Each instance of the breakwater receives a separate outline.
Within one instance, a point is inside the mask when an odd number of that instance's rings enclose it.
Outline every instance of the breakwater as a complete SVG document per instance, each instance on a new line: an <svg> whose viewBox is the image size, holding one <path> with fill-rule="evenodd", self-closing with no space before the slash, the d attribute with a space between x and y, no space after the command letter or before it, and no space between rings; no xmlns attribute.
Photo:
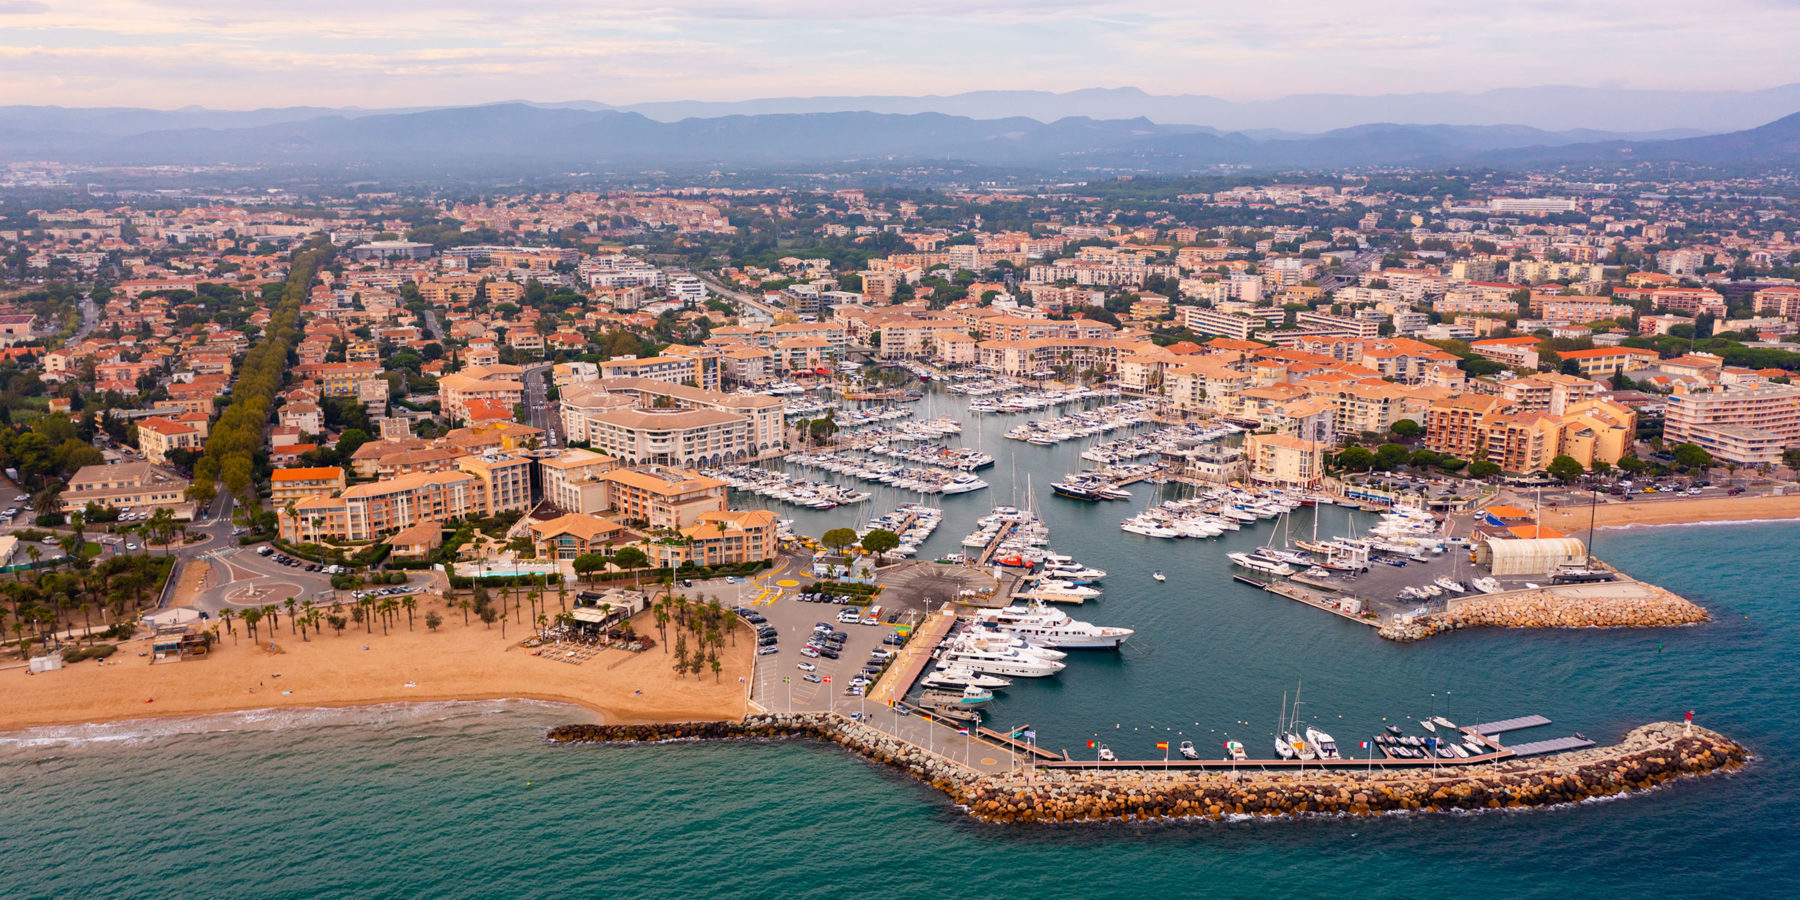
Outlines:
<svg viewBox="0 0 1800 900"><path fill-rule="evenodd" d="M1660 722L1633 729L1617 744L1521 760L1405 771L1365 770L1350 766L1299 773L1130 770L1024 770L1017 773L985 774L835 714L769 714L746 717L743 721L644 725L568 725L551 729L545 737L553 743L647 743L692 740L807 738L830 741L916 777L943 792L977 819L1000 823L1131 821L1259 815L1338 814L1367 815L1404 811L1448 811L1548 806L1647 789L1669 780L1735 768L1748 759L1744 747L1713 731Z"/></svg>
<svg viewBox="0 0 1800 900"><path fill-rule="evenodd" d="M1410 622L1390 624L1379 631L1382 637L1398 641L1419 640L1442 632L1469 627L1544 628L1650 628L1695 624L1709 620L1705 609L1667 590L1639 582L1625 581L1588 585L1567 585L1450 601L1446 611L1418 617Z"/></svg>

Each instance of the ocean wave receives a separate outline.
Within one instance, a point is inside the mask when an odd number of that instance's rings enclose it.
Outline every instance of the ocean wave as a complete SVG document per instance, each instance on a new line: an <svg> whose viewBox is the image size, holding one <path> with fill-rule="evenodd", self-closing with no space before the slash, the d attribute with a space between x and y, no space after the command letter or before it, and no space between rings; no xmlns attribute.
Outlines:
<svg viewBox="0 0 1800 900"><path fill-rule="evenodd" d="M1800 522L1800 517L1785 517L1781 518L1715 520L1692 522L1652 523L1633 523L1599 526L1596 530L1619 530L1680 528L1718 526L1739 526L1744 525Z"/></svg>
<svg viewBox="0 0 1800 900"><path fill-rule="evenodd" d="M568 704L532 699L399 702L355 706L263 708L193 716L123 720L118 722L47 726L0 733L0 751L139 744L200 735L383 725L424 724L533 711L565 713L572 709Z"/></svg>

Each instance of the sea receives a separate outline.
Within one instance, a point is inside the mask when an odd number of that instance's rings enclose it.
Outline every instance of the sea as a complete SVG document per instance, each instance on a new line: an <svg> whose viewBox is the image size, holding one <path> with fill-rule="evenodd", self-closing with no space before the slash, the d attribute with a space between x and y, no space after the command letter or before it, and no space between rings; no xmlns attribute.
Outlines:
<svg viewBox="0 0 1800 900"><path fill-rule="evenodd" d="M789 742L567 748L543 743L545 729L593 714L535 701L412 704L354 709L255 711L207 717L37 729L0 734L0 887L9 897L164 896L294 897L693 896L766 897L1198 897L1447 895L1516 896L1800 894L1794 822L1800 821L1800 763L1789 728L1800 716L1800 612L1791 561L1800 555L1800 524L1772 522L1599 530L1594 552L1626 571L1701 602L1715 618L1705 625L1660 630L1462 631L1407 645L1380 640L1371 629L1230 581L1225 553L1267 541L1276 526L1311 534L1311 512L1209 541L1162 541L1120 533L1117 521L1174 488L1134 485L1135 500L1091 505L1051 497L1047 482L1075 468L1082 443L1043 449L999 437L1022 417L998 416L962 435L999 456L988 491L936 499L947 519L921 556L948 552L995 503L1032 504L1051 526L1053 547L1108 571L1105 596L1071 613L1138 631L1123 653L1074 653L1060 676L1018 684L989 708L990 726L1032 726L1041 745L1080 756L1102 742L1123 758L1160 759L1156 744L1190 740L1209 756L1228 738L1265 755L1283 710L1333 734L1349 756L1388 723L1421 733L1416 720L1440 714L1462 724L1541 714L1553 724L1509 736L1518 741L1580 733L1605 744L1645 721L1693 718L1746 744L1754 757L1745 769L1620 798L1533 811L1023 827L975 823L932 790L829 745ZM920 499L886 490L860 509L782 511L810 534ZM1359 528L1350 510L1320 509L1320 534ZM960 399L933 393L929 413L953 412Z"/></svg>

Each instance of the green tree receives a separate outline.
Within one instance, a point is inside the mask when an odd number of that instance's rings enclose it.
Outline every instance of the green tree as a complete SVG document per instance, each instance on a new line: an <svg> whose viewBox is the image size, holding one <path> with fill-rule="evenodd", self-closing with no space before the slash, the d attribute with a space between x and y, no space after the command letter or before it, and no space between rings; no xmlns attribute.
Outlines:
<svg viewBox="0 0 1800 900"><path fill-rule="evenodd" d="M1356 472L1367 472L1375 465L1375 454L1363 447L1348 447L1337 455L1337 465L1347 471Z"/></svg>
<svg viewBox="0 0 1800 900"><path fill-rule="evenodd" d="M1394 435L1405 437L1414 437L1423 433L1425 429L1417 422L1410 419L1401 419L1394 422L1391 430Z"/></svg>
<svg viewBox="0 0 1800 900"><path fill-rule="evenodd" d="M430 610L425 614L424 621L430 631L434 632L442 625L442 618L436 610ZM341 626L334 621L334 626L338 627L341 631Z"/></svg>
<svg viewBox="0 0 1800 900"><path fill-rule="evenodd" d="M1678 444L1674 449L1674 462L1677 467L1686 471L1702 471L1709 468L1713 465L1712 457L1704 448L1692 443Z"/></svg>
<svg viewBox="0 0 1800 900"><path fill-rule="evenodd" d="M1617 465L1620 470L1631 475L1635 475L1645 469L1647 465L1644 461L1635 455L1629 455L1621 458Z"/></svg>
<svg viewBox="0 0 1800 900"><path fill-rule="evenodd" d="M1580 477L1584 470L1580 462L1567 455L1556 455L1546 469L1547 474L1556 479L1566 484L1571 482Z"/></svg>
<svg viewBox="0 0 1800 900"><path fill-rule="evenodd" d="M883 529L872 529L862 539L861 544L862 548L877 555L879 561L887 553L899 547L900 539L898 535L891 531Z"/></svg>
<svg viewBox="0 0 1800 900"><path fill-rule="evenodd" d="M605 557L595 553L585 553L576 556L570 563L576 574L587 580L591 584L594 573L604 570L607 564Z"/></svg>
<svg viewBox="0 0 1800 900"><path fill-rule="evenodd" d="M1411 457L1411 451L1404 445L1389 443L1380 446L1375 452L1374 459L1376 467L1385 470L1392 470L1405 463Z"/></svg>
<svg viewBox="0 0 1800 900"><path fill-rule="evenodd" d="M648 564L649 560L644 551L636 547L628 546L620 549L613 556L613 563L622 569L634 572L634 586L637 582L636 571Z"/></svg>
<svg viewBox="0 0 1800 900"><path fill-rule="evenodd" d="M827 530L821 537L821 543L828 548L840 554L845 550L857 543L858 538L854 530L849 528L841 527Z"/></svg>
<svg viewBox="0 0 1800 900"><path fill-rule="evenodd" d="M1469 476L1476 479L1485 480L1501 474L1502 470L1499 465L1486 460L1478 460L1470 463L1468 471Z"/></svg>

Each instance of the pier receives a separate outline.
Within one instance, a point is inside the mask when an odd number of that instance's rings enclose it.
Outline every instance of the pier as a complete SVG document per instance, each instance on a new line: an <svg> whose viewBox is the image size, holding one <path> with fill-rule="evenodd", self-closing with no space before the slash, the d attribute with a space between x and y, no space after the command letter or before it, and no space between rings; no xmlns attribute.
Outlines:
<svg viewBox="0 0 1800 900"><path fill-rule="evenodd" d="M1060 754L1040 748L1036 744L1018 739L1012 736L1030 726L1024 726L1009 733L998 732L986 727L976 728L976 735L986 741L1014 751L1031 759L1043 761L1063 761L1067 758Z"/></svg>
<svg viewBox="0 0 1800 900"><path fill-rule="evenodd" d="M986 566L996 554L1001 546L1018 528L1018 522L1008 522L1000 529L978 556L974 562L975 567L982 568Z"/></svg>
<svg viewBox="0 0 1800 900"><path fill-rule="evenodd" d="M1347 620L1378 628L1383 624L1381 617L1368 618L1360 613L1354 613L1345 609L1328 595L1291 582L1272 580L1262 586L1265 591L1303 603L1309 606L1329 612Z"/></svg>
<svg viewBox="0 0 1800 900"><path fill-rule="evenodd" d="M1474 725L1462 730L1484 737L1491 735L1541 726L1551 724L1551 719L1540 715L1533 715Z"/></svg>
<svg viewBox="0 0 1800 900"><path fill-rule="evenodd" d="M933 616L928 616L919 625L912 636L866 697L869 702L890 705L902 701L932 660L932 655L956 621L954 613L946 612Z"/></svg>

